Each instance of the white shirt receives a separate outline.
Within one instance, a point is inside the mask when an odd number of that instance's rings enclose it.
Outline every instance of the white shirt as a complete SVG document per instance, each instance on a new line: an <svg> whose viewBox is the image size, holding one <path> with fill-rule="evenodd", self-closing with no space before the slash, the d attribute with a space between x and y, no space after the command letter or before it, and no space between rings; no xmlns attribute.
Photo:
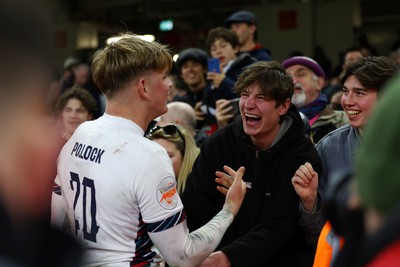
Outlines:
<svg viewBox="0 0 400 267"><path fill-rule="evenodd" d="M97 120L84 123L75 132L60 153L58 165L58 176L55 181L60 183L62 195L72 232L82 241L87 249L84 264L91 266L113 263L127 263L117 266L127 266L132 261L145 261L151 259L155 254L149 250L152 245L147 232L157 232L166 230L185 220L182 204L176 190L176 182L171 162L165 150L156 143L145 138L143 129L128 119L112 116L105 114ZM53 205L53 211L58 208Z"/></svg>

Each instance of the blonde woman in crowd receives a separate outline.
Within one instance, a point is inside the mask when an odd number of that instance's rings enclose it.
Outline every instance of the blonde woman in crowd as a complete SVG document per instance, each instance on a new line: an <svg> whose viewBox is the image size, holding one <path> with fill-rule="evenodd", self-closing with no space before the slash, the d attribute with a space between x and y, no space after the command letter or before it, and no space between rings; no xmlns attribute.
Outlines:
<svg viewBox="0 0 400 267"><path fill-rule="evenodd" d="M162 126L157 126L152 129L147 136L151 140L156 142L166 149L168 154L171 159L175 175L177 179L177 188L179 195L183 192L186 183L186 179L192 169L193 164L197 157L200 151L195 142L193 137L190 132L181 126L178 126L174 124L169 124Z"/></svg>

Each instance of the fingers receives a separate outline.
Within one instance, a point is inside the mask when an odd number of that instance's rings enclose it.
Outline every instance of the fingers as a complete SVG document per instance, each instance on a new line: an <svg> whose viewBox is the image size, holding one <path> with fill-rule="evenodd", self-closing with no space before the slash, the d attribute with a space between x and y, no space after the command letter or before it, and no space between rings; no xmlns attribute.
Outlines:
<svg viewBox="0 0 400 267"><path fill-rule="evenodd" d="M308 171L314 175L315 173L315 172L312 166L309 162L307 162L303 165L301 165L308 169Z"/></svg>
<svg viewBox="0 0 400 267"><path fill-rule="evenodd" d="M299 185L305 187L307 187L309 185L309 181L307 179L306 181L299 177L300 176L294 175L296 176L293 176L291 181L293 186L295 186L295 187Z"/></svg>
<svg viewBox="0 0 400 267"><path fill-rule="evenodd" d="M240 167L236 172L234 171L230 168L224 165L224 169L229 175L233 176L234 174L234 180L232 184L232 185L227 192L224 207L224 209L228 209L235 217L241 205L244 198L246 194L246 185L244 181L242 180L245 169L244 167Z"/></svg>
<svg viewBox="0 0 400 267"><path fill-rule="evenodd" d="M225 195L227 194L228 190L227 188L221 186L217 186L217 190L221 193Z"/></svg>
<svg viewBox="0 0 400 267"><path fill-rule="evenodd" d="M232 109L233 108L229 100L221 99L216 102L216 110L221 114L225 114L229 113Z"/></svg>
<svg viewBox="0 0 400 267"><path fill-rule="evenodd" d="M232 186L235 181L237 182L235 183L242 181L244 185L246 186L246 185L242 180L243 175L245 170L244 167L239 168L238 171L235 171L231 168L227 166L224 166L224 170L228 173L218 171L215 173L217 177L216 176L215 180L219 185L217 186L217 190L225 195Z"/></svg>
<svg viewBox="0 0 400 267"><path fill-rule="evenodd" d="M216 182L217 180L218 179L221 183L219 184L225 183L222 185L228 185L225 187L229 186L228 188L237 180L242 180L245 169L243 166L241 167L236 171L235 171L231 168L230 167L225 165L223 168L224 169L226 173L218 171L216 173L216 177L217 175ZM231 178L233 177L234 179Z"/></svg>
<svg viewBox="0 0 400 267"><path fill-rule="evenodd" d="M237 174L236 173L233 169L226 165L224 165L223 168L227 173L233 177Z"/></svg>
<svg viewBox="0 0 400 267"><path fill-rule="evenodd" d="M219 73L213 72L207 72L207 76L206 74L207 77L205 77L209 80L212 80L216 78L218 74Z"/></svg>
<svg viewBox="0 0 400 267"><path fill-rule="evenodd" d="M233 113L225 114L227 115L222 114L218 114L217 112L216 117L216 118L218 122L222 122L224 123L225 121L225 125L228 124L229 120L233 117L234 117Z"/></svg>
<svg viewBox="0 0 400 267"><path fill-rule="evenodd" d="M216 102L216 108L221 107L219 106L223 107L227 105L230 101L225 99L218 99Z"/></svg>
<svg viewBox="0 0 400 267"><path fill-rule="evenodd" d="M231 177L230 176L226 176L226 177L219 178L215 178L215 180L219 185L224 187L228 189L232 186L234 179Z"/></svg>
<svg viewBox="0 0 400 267"><path fill-rule="evenodd" d="M195 115L196 121L204 121L205 119L205 114L200 111L196 111Z"/></svg>
<svg viewBox="0 0 400 267"><path fill-rule="evenodd" d="M215 174L216 174L217 178L215 178L215 181L219 184L229 189L232 184L234 180L232 176L224 172L217 171ZM237 173L232 170L232 169L228 167L234 174L233 176Z"/></svg>
<svg viewBox="0 0 400 267"><path fill-rule="evenodd" d="M225 171L227 171L230 175L234 175L234 182L232 183L237 183L242 182L244 187L246 188L246 184L244 183L242 179L245 171L245 168L243 166L239 168L236 172L231 169L230 167L226 166L224 166Z"/></svg>
<svg viewBox="0 0 400 267"><path fill-rule="evenodd" d="M312 167L310 163L309 164L308 162L303 165L301 165L297 171L296 170L295 176L297 176L304 180L305 181L310 182L313 177L316 174Z"/></svg>
<svg viewBox="0 0 400 267"><path fill-rule="evenodd" d="M225 102L221 102L217 105L216 110L216 115L217 121L223 122L227 122L224 124L227 124L229 120L230 119L234 116L233 111L232 113L233 108L229 101L225 100L223 101Z"/></svg>
<svg viewBox="0 0 400 267"><path fill-rule="evenodd" d="M204 118L205 114L201 111L201 107L203 103L200 101L196 103L194 109L195 110L195 114L196 120L201 121L202 121L206 118Z"/></svg>

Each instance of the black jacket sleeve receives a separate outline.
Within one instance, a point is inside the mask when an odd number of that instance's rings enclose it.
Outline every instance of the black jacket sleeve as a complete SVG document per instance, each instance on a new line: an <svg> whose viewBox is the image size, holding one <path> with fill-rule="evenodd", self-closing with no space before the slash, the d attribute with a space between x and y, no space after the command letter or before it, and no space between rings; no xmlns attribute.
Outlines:
<svg viewBox="0 0 400 267"><path fill-rule="evenodd" d="M201 149L201 152L195 162L191 173L187 179L185 189L181 197L187 217L187 221L189 230L193 231L199 228L208 222L213 216L219 212L223 204L221 201L222 194L216 190L215 173L216 170L223 170L220 168L216 167L217 163L212 158L215 152L210 150L209 140L206 140Z"/></svg>

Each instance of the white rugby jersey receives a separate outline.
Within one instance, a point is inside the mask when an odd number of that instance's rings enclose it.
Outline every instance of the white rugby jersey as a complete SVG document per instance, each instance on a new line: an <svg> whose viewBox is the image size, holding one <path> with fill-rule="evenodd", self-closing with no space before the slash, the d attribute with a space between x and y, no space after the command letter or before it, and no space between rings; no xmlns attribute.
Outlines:
<svg viewBox="0 0 400 267"><path fill-rule="evenodd" d="M154 254L151 250L152 243L147 233L166 230L182 222L185 218L181 201L176 190L176 182L171 162L165 150L155 142L143 137L145 131L128 119L103 114L99 119L82 124L63 148L59 156L57 181L59 180L62 196L64 200L68 217L73 233L82 240L87 250L83 264L90 266L114 263L121 263L114 266L130 266L152 260Z"/></svg>

